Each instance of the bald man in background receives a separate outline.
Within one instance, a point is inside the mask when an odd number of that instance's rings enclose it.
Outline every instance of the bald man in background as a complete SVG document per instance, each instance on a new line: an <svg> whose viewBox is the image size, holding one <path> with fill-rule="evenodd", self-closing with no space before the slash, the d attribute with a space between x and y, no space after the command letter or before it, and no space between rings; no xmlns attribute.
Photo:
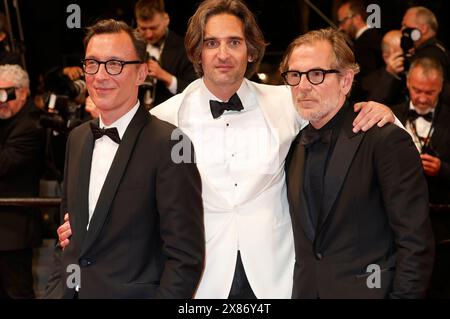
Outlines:
<svg viewBox="0 0 450 319"><path fill-rule="evenodd" d="M373 71L364 78L361 85L363 90L367 93L367 100L371 100L388 105L393 105L398 104L406 100L407 94L406 90L405 73L404 61L405 59L403 52L400 46L401 38L402 34L400 30L391 30L386 33L382 40L381 47L382 55L385 65Z"/></svg>

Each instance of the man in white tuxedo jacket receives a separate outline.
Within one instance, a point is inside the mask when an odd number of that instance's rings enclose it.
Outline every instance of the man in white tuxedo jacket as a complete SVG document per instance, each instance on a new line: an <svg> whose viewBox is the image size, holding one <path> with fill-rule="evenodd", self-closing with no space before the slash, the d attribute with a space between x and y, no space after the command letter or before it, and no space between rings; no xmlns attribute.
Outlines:
<svg viewBox="0 0 450 319"><path fill-rule="evenodd" d="M201 78L189 85L183 92L151 110L152 114L177 126L190 137L194 145L197 165L202 179L206 241L206 266L195 298L291 298L294 260L294 245L285 184L284 161L292 141L298 133L308 122L300 118L295 110L287 87L257 84L246 79L255 73L264 53L265 42L252 14L242 2L235 0L208 0L203 2L190 20L185 42L188 55ZM377 105L370 115L373 121L368 125L395 119L390 112ZM364 125L368 119L363 119L360 125ZM210 102L217 100L223 103Z"/></svg>
<svg viewBox="0 0 450 319"><path fill-rule="evenodd" d="M195 298L291 298L293 282L294 256L294 242L286 192L284 164L291 143L298 133L308 122L300 118L293 105L289 89L285 86L273 86L257 84L248 80L256 71L264 54L266 43L253 15L240 0L205 0L190 20L185 40L186 50L190 59L201 78L190 84L184 91L152 109L150 113L177 126L188 135L194 145L197 165L202 179L206 249L205 267ZM360 103L357 107L365 107L356 119L354 128L366 130L375 124L381 125L395 119L387 107L372 103ZM68 223L59 228L60 246L67 245ZM179 136L175 131L172 138L178 140Z"/></svg>

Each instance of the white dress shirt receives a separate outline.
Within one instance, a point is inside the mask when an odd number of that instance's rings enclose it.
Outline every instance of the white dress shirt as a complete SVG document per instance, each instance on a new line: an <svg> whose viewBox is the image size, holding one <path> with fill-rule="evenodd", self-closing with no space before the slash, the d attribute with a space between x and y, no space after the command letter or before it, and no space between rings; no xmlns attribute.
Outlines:
<svg viewBox="0 0 450 319"><path fill-rule="evenodd" d="M244 108L242 111L225 111L223 115L218 118L214 119L210 111L209 100L221 100L216 97L203 85L201 92L200 103L193 103L188 98L185 103L190 108L184 108L180 117L180 128L188 134L193 141L195 148L197 165L201 173L209 179L219 193L226 198L231 207L237 205L240 198L247 197L251 198L255 196L253 193L259 184L259 176L272 173L275 169L274 161L278 162L278 145L273 137L261 111L258 107L256 99L244 81L237 92ZM194 95L193 99L198 99ZM275 154L275 158L270 157Z"/></svg>
<svg viewBox="0 0 450 319"><path fill-rule="evenodd" d="M89 224L92 217L100 194L114 158L118 149L119 145L113 141L107 136L105 135L95 141L92 157L90 177L88 206L89 218L87 228L89 228ZM121 140L128 126L138 109L139 105L139 100L133 108L120 118L109 126L105 126L100 115L99 122L99 128L110 128L114 127L117 128Z"/></svg>

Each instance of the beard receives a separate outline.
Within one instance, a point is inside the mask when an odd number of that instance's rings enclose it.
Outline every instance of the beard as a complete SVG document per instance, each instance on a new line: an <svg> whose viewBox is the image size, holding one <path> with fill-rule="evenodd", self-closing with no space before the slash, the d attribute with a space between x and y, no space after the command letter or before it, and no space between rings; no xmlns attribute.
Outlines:
<svg viewBox="0 0 450 319"><path fill-rule="evenodd" d="M324 119L332 112L336 109L336 103L332 103L332 101L327 101L323 102L319 100L312 102L318 104L312 108L308 108L302 107L302 101L296 101L296 107L300 116L304 119L312 123L318 123Z"/></svg>

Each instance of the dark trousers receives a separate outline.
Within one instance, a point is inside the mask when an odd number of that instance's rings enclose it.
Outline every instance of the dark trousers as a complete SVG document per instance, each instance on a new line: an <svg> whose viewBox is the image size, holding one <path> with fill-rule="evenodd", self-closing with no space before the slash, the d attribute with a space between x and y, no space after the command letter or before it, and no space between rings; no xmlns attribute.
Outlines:
<svg viewBox="0 0 450 319"><path fill-rule="evenodd" d="M35 298L33 287L32 264L32 248L22 250L6 251L0 251L0 299L31 299Z"/></svg>
<svg viewBox="0 0 450 319"><path fill-rule="evenodd" d="M246 275L241 258L240 251L238 251L238 254L233 281L228 298L229 299L257 299L251 288Z"/></svg>

